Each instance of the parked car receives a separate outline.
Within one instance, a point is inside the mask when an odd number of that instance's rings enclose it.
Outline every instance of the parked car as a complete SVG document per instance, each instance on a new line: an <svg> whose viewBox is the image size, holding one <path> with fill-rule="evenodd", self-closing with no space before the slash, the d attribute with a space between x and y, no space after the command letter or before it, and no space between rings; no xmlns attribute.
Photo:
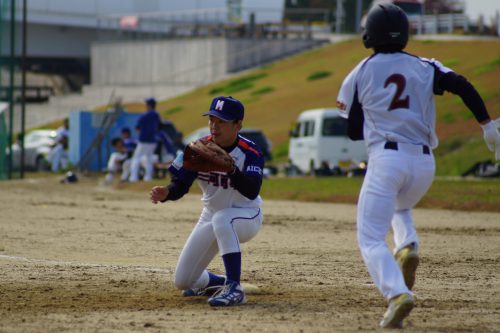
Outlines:
<svg viewBox="0 0 500 333"><path fill-rule="evenodd" d="M329 169L336 172L355 168L368 159L367 152L364 141L353 141L348 138L347 133L347 120L341 117L338 109L315 109L302 112L298 117L295 129L290 133L289 156L289 161L295 170L305 174L313 174L318 170L322 170Z"/></svg>
<svg viewBox="0 0 500 333"><path fill-rule="evenodd" d="M257 144L261 149L263 153L264 157L266 161L270 161L272 158L271 150L272 152L272 145L270 141L263 133L260 129L248 128L242 128L239 133L243 137ZM184 138L184 144L186 145L202 137L210 135L209 127L203 127L194 131Z"/></svg>
<svg viewBox="0 0 500 333"><path fill-rule="evenodd" d="M161 122L160 129L160 130L166 134L171 140L175 150L184 150L183 136L182 132L179 131L171 121L165 120Z"/></svg>
<svg viewBox="0 0 500 333"><path fill-rule="evenodd" d="M47 156L51 149L55 143L56 135L56 131L52 130L35 130L26 134L24 140L24 145L25 149L24 154L24 164L26 170L35 170L40 171L47 170L49 166L49 162L47 160ZM13 169L19 169L21 165L21 148L18 142L12 145L12 153Z"/></svg>

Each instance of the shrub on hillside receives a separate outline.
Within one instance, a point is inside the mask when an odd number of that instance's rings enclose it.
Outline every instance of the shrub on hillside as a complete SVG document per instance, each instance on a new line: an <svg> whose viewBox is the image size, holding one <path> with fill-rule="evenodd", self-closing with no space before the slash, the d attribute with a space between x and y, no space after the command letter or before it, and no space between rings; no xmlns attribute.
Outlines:
<svg viewBox="0 0 500 333"><path fill-rule="evenodd" d="M319 71L312 73L307 79L310 81L321 79L327 77L331 75L331 72L327 71Z"/></svg>

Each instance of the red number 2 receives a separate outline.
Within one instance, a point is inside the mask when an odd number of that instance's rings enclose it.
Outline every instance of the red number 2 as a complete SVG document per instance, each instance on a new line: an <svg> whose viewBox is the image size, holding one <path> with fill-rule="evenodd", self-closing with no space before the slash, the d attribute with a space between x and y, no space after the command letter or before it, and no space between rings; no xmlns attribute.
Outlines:
<svg viewBox="0 0 500 333"><path fill-rule="evenodd" d="M402 99L401 96L405 88L406 84L406 80L404 76L400 74L393 74L386 79L384 86L386 89L388 85L392 83L396 85L397 89L392 100L390 105L388 111L391 111L395 109L402 108L408 109L409 105L410 99L408 95Z"/></svg>

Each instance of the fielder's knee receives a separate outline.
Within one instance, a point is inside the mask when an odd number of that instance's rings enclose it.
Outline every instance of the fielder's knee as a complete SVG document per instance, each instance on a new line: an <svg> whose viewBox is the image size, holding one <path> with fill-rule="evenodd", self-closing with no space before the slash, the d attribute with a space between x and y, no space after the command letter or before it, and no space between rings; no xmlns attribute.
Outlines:
<svg viewBox="0 0 500 333"><path fill-rule="evenodd" d="M212 218L212 223L214 230L216 234L221 230L225 230L223 229L230 228L231 230L231 220L228 219L227 215L218 212L217 211Z"/></svg>

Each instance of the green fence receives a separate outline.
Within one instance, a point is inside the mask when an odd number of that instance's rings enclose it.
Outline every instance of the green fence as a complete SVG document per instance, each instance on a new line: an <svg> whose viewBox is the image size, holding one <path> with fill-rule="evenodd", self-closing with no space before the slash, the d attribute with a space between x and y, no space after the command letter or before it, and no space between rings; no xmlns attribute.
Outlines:
<svg viewBox="0 0 500 333"><path fill-rule="evenodd" d="M9 0L0 0L0 87L10 89L13 85L15 57L12 53L15 45L14 17L15 7L15 1ZM0 180L11 178L13 174L8 170L8 162L10 150L8 146L10 141L11 135L10 131L11 127L7 122L7 117L12 123L13 115L13 98L12 93L8 93L7 100L0 101Z"/></svg>
<svg viewBox="0 0 500 333"><path fill-rule="evenodd" d="M6 156L7 144L7 132L6 117L7 103L0 103L0 180L7 179L7 160Z"/></svg>

